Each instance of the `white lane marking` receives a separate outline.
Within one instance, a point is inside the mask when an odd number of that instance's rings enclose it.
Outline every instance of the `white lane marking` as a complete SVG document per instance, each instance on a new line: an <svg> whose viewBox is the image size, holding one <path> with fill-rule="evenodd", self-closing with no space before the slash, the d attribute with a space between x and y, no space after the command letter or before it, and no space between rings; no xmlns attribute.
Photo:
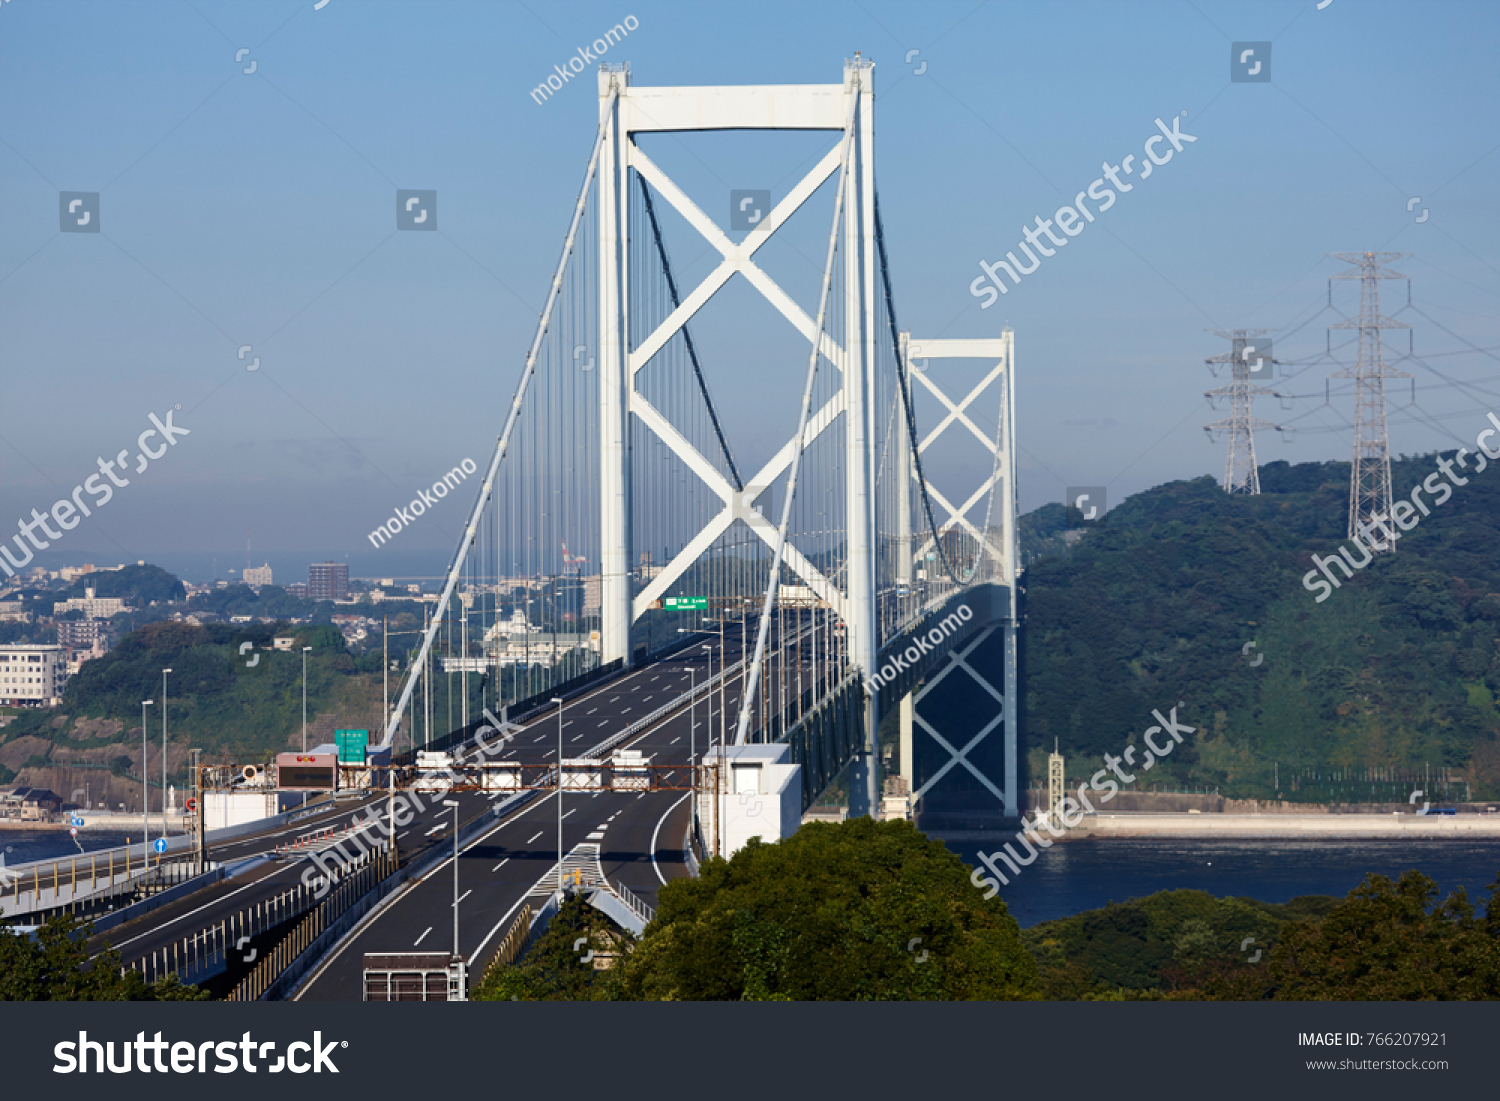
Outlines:
<svg viewBox="0 0 1500 1101"><path fill-rule="evenodd" d="M668 745L674 745L682 739L679 735L671 741Z"/></svg>
<svg viewBox="0 0 1500 1101"><path fill-rule="evenodd" d="M440 824L427 831L424 835L430 837L435 833L440 831L446 827L446 823L440 823Z"/></svg>
<svg viewBox="0 0 1500 1101"><path fill-rule="evenodd" d="M307 992L345 952L347 946L354 943L384 917L393 911L394 907L378 908L356 925L353 935L343 938L292 996L293 1001L303 1000ZM464 853L485 842L499 831L517 822L532 811L546 806L552 796L548 795L514 812L470 840L463 848ZM492 928L475 952L475 957L482 956L484 949L497 933L511 918L525 900L524 896L517 900L503 918ZM424 883L443 871L452 858L448 857L418 880Z"/></svg>
<svg viewBox="0 0 1500 1101"><path fill-rule="evenodd" d="M460 896L456 903L453 905L461 904L461 902L472 894L472 888Z"/></svg>
<svg viewBox="0 0 1500 1101"><path fill-rule="evenodd" d="M565 819L575 813L577 808L568 811L562 815L562 818Z"/></svg>
<svg viewBox="0 0 1500 1101"><path fill-rule="evenodd" d="M556 751L550 749L542 756L547 757L552 756Z"/></svg>
<svg viewBox="0 0 1500 1101"><path fill-rule="evenodd" d="M604 834L601 832L592 832L586 836L586 841L599 841L604 838Z"/></svg>
<svg viewBox="0 0 1500 1101"><path fill-rule="evenodd" d="M413 947L419 946L428 934L432 932L432 927L428 927L417 939L414 943Z"/></svg>
<svg viewBox="0 0 1500 1101"><path fill-rule="evenodd" d="M527 845L533 843L543 836L544 831L539 831L538 833L527 841Z"/></svg>
<svg viewBox="0 0 1500 1101"><path fill-rule="evenodd" d="M602 831L608 829L608 821L605 823L601 824L596 827L596 829Z"/></svg>
<svg viewBox="0 0 1500 1101"><path fill-rule="evenodd" d="M656 854L656 845L659 832L666 819L678 805L689 797L691 793L685 793L682 797L675 801L660 818L653 831L650 847L652 867L663 886L668 882L657 865Z"/></svg>
<svg viewBox="0 0 1500 1101"><path fill-rule="evenodd" d="M412 831L409 829L398 834L398 840L403 839Z"/></svg>
<svg viewBox="0 0 1500 1101"><path fill-rule="evenodd" d="M659 677L659 673L657 676L653 676L648 683L654 683Z"/></svg>
<svg viewBox="0 0 1500 1101"><path fill-rule="evenodd" d="M610 703L616 702L620 697L618 695L616 696L611 698Z"/></svg>
<svg viewBox="0 0 1500 1101"><path fill-rule="evenodd" d="M501 861L496 865L492 868L492 872L498 871L502 867L509 862L510 858L508 857Z"/></svg>
<svg viewBox="0 0 1500 1101"><path fill-rule="evenodd" d="M563 729L573 724L573 720L569 720L563 724Z"/></svg>
<svg viewBox="0 0 1500 1101"><path fill-rule="evenodd" d="M599 729L609 724L609 720L606 719L599 724Z"/></svg>
<svg viewBox="0 0 1500 1101"><path fill-rule="evenodd" d="M596 707L590 709L585 715L590 715L596 712L599 709Z"/></svg>
<svg viewBox="0 0 1500 1101"><path fill-rule="evenodd" d="M628 713L631 711L631 707L627 706L626 708L622 709L622 714Z"/></svg>
<svg viewBox="0 0 1500 1101"><path fill-rule="evenodd" d="M664 780L670 778L675 775L676 770L674 769L663 777Z"/></svg>
<svg viewBox="0 0 1500 1101"><path fill-rule="evenodd" d="M571 741L576 743L578 741L585 735L581 734L574 737Z"/></svg>
<svg viewBox="0 0 1500 1101"><path fill-rule="evenodd" d="M499 930L510 918L519 907L522 900L518 900L507 914L496 925L481 944L480 953ZM472 846L481 842L498 830L508 823L498 823L493 830L487 831L481 836L472 840L468 846L465 846L465 852ZM424 876L422 881L424 882L435 874L440 873L442 869L446 867L447 859L444 862ZM546 797L537 803L519 813L523 815L529 811L535 809L545 806ZM315 982L324 972L324 968L320 968L317 973L312 977ZM537 738L538 743L545 740L548 736L544 733ZM637 794L637 799L644 798L646 792L642 792ZM553 752L549 750L544 756L551 757ZM300 825L293 828L293 832L298 828L306 828ZM515 821L515 818L509 818L507 822ZM597 798L599 793L595 793L594 797ZM295 1000L301 1000L299 996ZM686 794L682 798L687 798ZM342 953L336 953L337 956Z"/></svg>

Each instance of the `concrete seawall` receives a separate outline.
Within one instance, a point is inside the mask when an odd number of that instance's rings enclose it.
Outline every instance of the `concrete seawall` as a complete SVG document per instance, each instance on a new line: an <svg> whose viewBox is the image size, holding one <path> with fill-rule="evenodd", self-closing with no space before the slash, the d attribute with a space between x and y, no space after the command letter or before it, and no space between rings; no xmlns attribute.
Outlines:
<svg viewBox="0 0 1500 1101"><path fill-rule="evenodd" d="M1064 840L1159 837L1203 839L1377 839L1450 838L1463 839L1500 838L1500 814L1463 814L1452 816L1427 816L1408 813L1370 814L1264 814L1142 813L1087 815L1079 826L1069 829Z"/></svg>

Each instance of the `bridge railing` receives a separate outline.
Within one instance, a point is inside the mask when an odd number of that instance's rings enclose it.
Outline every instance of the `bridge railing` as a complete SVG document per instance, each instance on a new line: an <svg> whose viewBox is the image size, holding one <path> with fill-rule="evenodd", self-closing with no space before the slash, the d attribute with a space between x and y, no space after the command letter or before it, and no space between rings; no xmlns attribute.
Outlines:
<svg viewBox="0 0 1500 1101"><path fill-rule="evenodd" d="M496 949L495 953L485 968L482 981L501 969L514 963L528 944L533 914L530 901L524 903Z"/></svg>
<svg viewBox="0 0 1500 1101"><path fill-rule="evenodd" d="M610 888L632 912L642 919L644 923L648 924L654 919L655 909L641 900L623 884L610 884Z"/></svg>
<svg viewBox="0 0 1500 1101"><path fill-rule="evenodd" d="M199 873L190 865L158 859L154 863L144 853L139 863L133 862L129 852L108 851L29 865L23 870L6 869L0 880L0 918L12 920L24 915L32 915L40 919L53 914L91 909L104 902L154 886L164 890Z"/></svg>
<svg viewBox="0 0 1500 1101"><path fill-rule="evenodd" d="M250 1001L260 999L278 982L297 959L342 915L380 885L382 881L397 870L398 859L394 847L388 846L377 851L365 865L338 884L326 898L316 904L298 924L270 950L262 960L225 998L229 1001Z"/></svg>
<svg viewBox="0 0 1500 1101"><path fill-rule="evenodd" d="M318 906L324 895L357 871L351 869L333 875L321 874L309 884L300 883L261 902L242 909L213 924L131 961L127 966L141 973L147 982L153 983L174 972L186 983L196 983L224 971L231 963L231 952L240 951L244 942L290 921Z"/></svg>

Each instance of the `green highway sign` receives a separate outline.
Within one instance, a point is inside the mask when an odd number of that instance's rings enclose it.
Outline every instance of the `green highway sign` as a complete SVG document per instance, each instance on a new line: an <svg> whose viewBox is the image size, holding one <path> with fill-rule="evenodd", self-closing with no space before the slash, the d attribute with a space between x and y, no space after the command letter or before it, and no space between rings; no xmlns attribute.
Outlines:
<svg viewBox="0 0 1500 1101"><path fill-rule="evenodd" d="M684 610L707 609L707 597L667 597L664 602L666 610Z"/></svg>

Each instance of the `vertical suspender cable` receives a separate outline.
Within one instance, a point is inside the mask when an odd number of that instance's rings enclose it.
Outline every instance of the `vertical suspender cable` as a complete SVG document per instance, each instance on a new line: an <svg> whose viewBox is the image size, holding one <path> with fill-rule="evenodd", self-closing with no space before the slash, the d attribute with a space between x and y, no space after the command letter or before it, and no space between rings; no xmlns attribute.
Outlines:
<svg viewBox="0 0 1500 1101"><path fill-rule="evenodd" d="M802 397L796 441L785 489L776 543L763 602L752 669L740 701L735 745L745 744L753 707L755 691L763 661L774 589L780 570L792 502L804 447L814 384L827 310L845 191L849 181L849 161L853 143L853 115L858 96L851 96L845 124L840 172L823 278L817 320L813 331L807 376ZM845 370L851 369L846 357Z"/></svg>
<svg viewBox="0 0 1500 1101"><path fill-rule="evenodd" d="M614 108L618 92L612 91L601 112L599 129L562 253L509 414L447 577L440 600L440 607L446 608L456 583L460 568L476 535L478 521L494 486L496 476L507 449L535 368L537 355L548 326L586 204L588 192L593 180L606 130L606 122ZM416 684L416 675L409 669L406 684L380 745L390 745L399 724L399 716L410 697ZM424 633L419 660L414 665L415 669L423 667L437 628L434 622Z"/></svg>

